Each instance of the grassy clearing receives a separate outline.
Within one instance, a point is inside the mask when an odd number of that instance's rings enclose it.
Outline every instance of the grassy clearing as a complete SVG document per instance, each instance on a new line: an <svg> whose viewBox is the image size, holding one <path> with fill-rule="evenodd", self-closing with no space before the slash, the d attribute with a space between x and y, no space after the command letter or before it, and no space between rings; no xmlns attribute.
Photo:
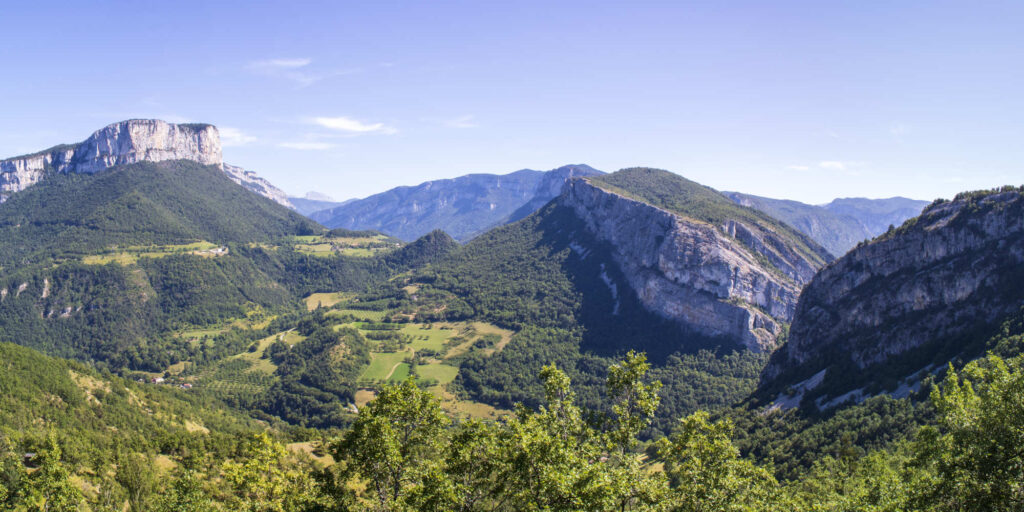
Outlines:
<svg viewBox="0 0 1024 512"><path fill-rule="evenodd" d="M404 326L399 332L411 336L413 340L411 345L414 350L427 349L433 350L437 352L443 352L445 342L450 338L456 334L456 330L451 328L441 328L441 324L434 324L431 328L427 329L423 324L409 324Z"/></svg>
<svg viewBox="0 0 1024 512"><path fill-rule="evenodd" d="M368 403L376 398L377 394L376 391L368 389L360 389L356 391L354 399L356 407L361 409Z"/></svg>
<svg viewBox="0 0 1024 512"><path fill-rule="evenodd" d="M487 419L494 419L512 414L512 412L508 410L496 408L487 404L464 400L460 400L452 393L446 390L444 386L434 386L427 389L441 400L441 408L450 415L462 419L468 418Z"/></svg>
<svg viewBox="0 0 1024 512"><path fill-rule="evenodd" d="M244 352L232 357L249 361L251 365L247 371L263 373L267 375L272 375L276 370L276 366L269 358L265 359L261 358L264 351L276 340L282 335L279 333L262 339L257 342L257 349L252 352Z"/></svg>
<svg viewBox="0 0 1024 512"><path fill-rule="evenodd" d="M383 320L386 312L382 311L356 310L354 309L340 309L327 312L327 316L339 316L352 315L359 319L374 322L379 322Z"/></svg>
<svg viewBox="0 0 1024 512"><path fill-rule="evenodd" d="M417 366L417 372L423 380L432 379L436 380L442 385L446 385L454 380L458 372L458 368L453 366L437 363Z"/></svg>
<svg viewBox="0 0 1024 512"><path fill-rule="evenodd" d="M322 243L318 244L298 244L294 246L294 251L309 255L325 257L335 254L333 245L329 243Z"/></svg>
<svg viewBox="0 0 1024 512"><path fill-rule="evenodd" d="M403 360L411 355L407 350L402 352L386 353L371 352L371 362L361 376L360 380L377 381L381 381L387 379L389 375L392 375L392 371L397 365L402 364ZM408 375L408 367L406 367L406 375Z"/></svg>
<svg viewBox="0 0 1024 512"><path fill-rule="evenodd" d="M316 309L318 305L322 305L324 307L330 307L348 298L353 294L350 293L313 293L304 299L308 311Z"/></svg>
<svg viewBox="0 0 1024 512"><path fill-rule="evenodd" d="M137 263L139 258L159 258L174 254L190 254L205 257L213 257L227 254L221 251L219 246L205 241L193 242L195 243L158 246L131 246L120 249L112 248L105 253L85 256L82 260L83 264L94 265L103 265L111 263L115 263L126 266Z"/></svg>
<svg viewBox="0 0 1024 512"><path fill-rule="evenodd" d="M333 458L329 453L325 453L321 456L317 456L314 452L316 451L316 447L313 442L303 442L299 443L291 443L286 446L292 452L298 454L304 454L314 460L321 467L328 467L334 464L335 462Z"/></svg>
<svg viewBox="0 0 1024 512"><path fill-rule="evenodd" d="M87 265L104 265L114 263L124 266L132 265L138 261L138 256L126 253L116 253L114 254L91 255L83 257L82 262Z"/></svg>
<svg viewBox="0 0 1024 512"><path fill-rule="evenodd" d="M487 356L492 355L496 352L503 350L509 343L514 333L511 330L503 329L493 325L481 322L474 322L473 325L479 335L492 334L498 334L502 339L492 348L483 349L483 351Z"/></svg>
<svg viewBox="0 0 1024 512"><path fill-rule="evenodd" d="M207 337L213 337L228 331L229 327L216 327L212 328L208 328L190 329L179 331L175 334L180 338L192 340L198 340Z"/></svg>
<svg viewBox="0 0 1024 512"><path fill-rule="evenodd" d="M410 372L410 368L408 364L404 363L400 363L400 364L393 368L392 374L388 378L389 381L393 383L399 383L405 381L409 376Z"/></svg>
<svg viewBox="0 0 1024 512"><path fill-rule="evenodd" d="M340 250L340 254L347 256L358 257L372 257L386 249L380 248L347 247Z"/></svg>

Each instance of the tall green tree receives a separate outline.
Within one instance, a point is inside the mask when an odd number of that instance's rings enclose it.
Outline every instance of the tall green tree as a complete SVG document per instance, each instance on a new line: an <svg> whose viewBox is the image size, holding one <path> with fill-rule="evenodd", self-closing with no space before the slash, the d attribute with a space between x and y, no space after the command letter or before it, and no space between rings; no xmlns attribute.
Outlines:
<svg viewBox="0 0 1024 512"><path fill-rule="evenodd" d="M71 480L71 472L62 460L63 452L56 438L56 434L52 430L46 438L43 448L35 455L39 467L28 475L22 502L24 510L35 512L68 512L80 510L84 503L84 497L81 491Z"/></svg>
<svg viewBox="0 0 1024 512"><path fill-rule="evenodd" d="M177 472L167 490L157 501L157 512L210 512L220 509L203 487L203 482L196 470L192 468L184 468Z"/></svg>
<svg viewBox="0 0 1024 512"><path fill-rule="evenodd" d="M1018 358L1007 361L993 354L984 359L969 363L958 374L951 366L942 386L934 388L930 397L938 413L938 425L922 427L917 442L917 465L935 472L935 477L922 486L918 496L919 504L939 510L1024 510L1024 359Z"/></svg>
<svg viewBox="0 0 1024 512"><path fill-rule="evenodd" d="M738 450L731 441L732 423L728 418L712 423L707 412L699 411L681 420L679 428L670 437L660 442L659 454L665 463L665 472L672 485L671 503L670 510L684 512L721 512L767 510L772 508L778 496L778 484L770 472L748 460L741 458Z"/></svg>
<svg viewBox="0 0 1024 512"><path fill-rule="evenodd" d="M332 455L343 464L342 477L351 481L364 481L366 486L366 506L372 510L411 510L410 495L421 496L424 483L437 470L432 464L442 445L442 433L451 421L440 408L439 400L417 386L413 377L400 384L387 386L381 389L377 398L362 410L351 428L332 448Z"/></svg>
<svg viewBox="0 0 1024 512"><path fill-rule="evenodd" d="M242 510L250 512L296 512L304 509L317 501L317 496L313 481L307 471L289 459L289 455L286 447L270 438L267 433L260 433L253 438L246 449L245 454L237 460L226 462L222 467L222 475L234 492L229 504L235 510Z"/></svg>
<svg viewBox="0 0 1024 512"><path fill-rule="evenodd" d="M117 460L117 468L115 474L115 479L125 491L131 512L144 512L150 510L150 499L154 491L156 483L152 459L144 454L132 453L122 453Z"/></svg>

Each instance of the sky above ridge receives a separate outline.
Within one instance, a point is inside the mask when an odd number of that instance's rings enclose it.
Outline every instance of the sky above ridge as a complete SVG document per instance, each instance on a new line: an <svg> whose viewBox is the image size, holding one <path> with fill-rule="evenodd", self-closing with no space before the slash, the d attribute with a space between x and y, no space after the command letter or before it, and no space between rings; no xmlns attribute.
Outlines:
<svg viewBox="0 0 1024 512"><path fill-rule="evenodd" d="M313 190L340 199L366 196L392 187L471 173L505 173L524 168L544 170L581 162L606 171L635 166L662 167L715 188L820 204L838 196L947 198L959 191L1024 182L1024 2L598 2L66 2L37 1L1 4L0 158L82 140L102 126L127 118L158 118L173 122L210 122L221 128L225 161L257 172L294 196Z"/></svg>

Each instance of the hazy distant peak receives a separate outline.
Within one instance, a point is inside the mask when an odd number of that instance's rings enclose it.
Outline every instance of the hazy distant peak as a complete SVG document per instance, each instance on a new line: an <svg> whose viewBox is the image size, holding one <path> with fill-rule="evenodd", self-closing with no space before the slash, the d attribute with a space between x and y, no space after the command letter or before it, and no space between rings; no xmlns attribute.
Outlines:
<svg viewBox="0 0 1024 512"><path fill-rule="evenodd" d="M336 202L332 197L325 194L313 191L309 191L302 197L305 199L317 201Z"/></svg>

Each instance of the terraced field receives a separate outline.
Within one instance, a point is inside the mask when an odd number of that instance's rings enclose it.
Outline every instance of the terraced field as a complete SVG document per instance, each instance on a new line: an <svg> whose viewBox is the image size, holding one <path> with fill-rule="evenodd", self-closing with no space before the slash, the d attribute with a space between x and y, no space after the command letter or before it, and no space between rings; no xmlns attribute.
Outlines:
<svg viewBox="0 0 1024 512"><path fill-rule="evenodd" d="M175 254L190 254L203 257L214 257L227 254L227 250L209 242L200 241L188 244L153 246L133 246L110 250L106 253L83 256L82 263L90 265L103 265L111 263L116 263L122 265L131 265L136 263L139 258L160 258Z"/></svg>

